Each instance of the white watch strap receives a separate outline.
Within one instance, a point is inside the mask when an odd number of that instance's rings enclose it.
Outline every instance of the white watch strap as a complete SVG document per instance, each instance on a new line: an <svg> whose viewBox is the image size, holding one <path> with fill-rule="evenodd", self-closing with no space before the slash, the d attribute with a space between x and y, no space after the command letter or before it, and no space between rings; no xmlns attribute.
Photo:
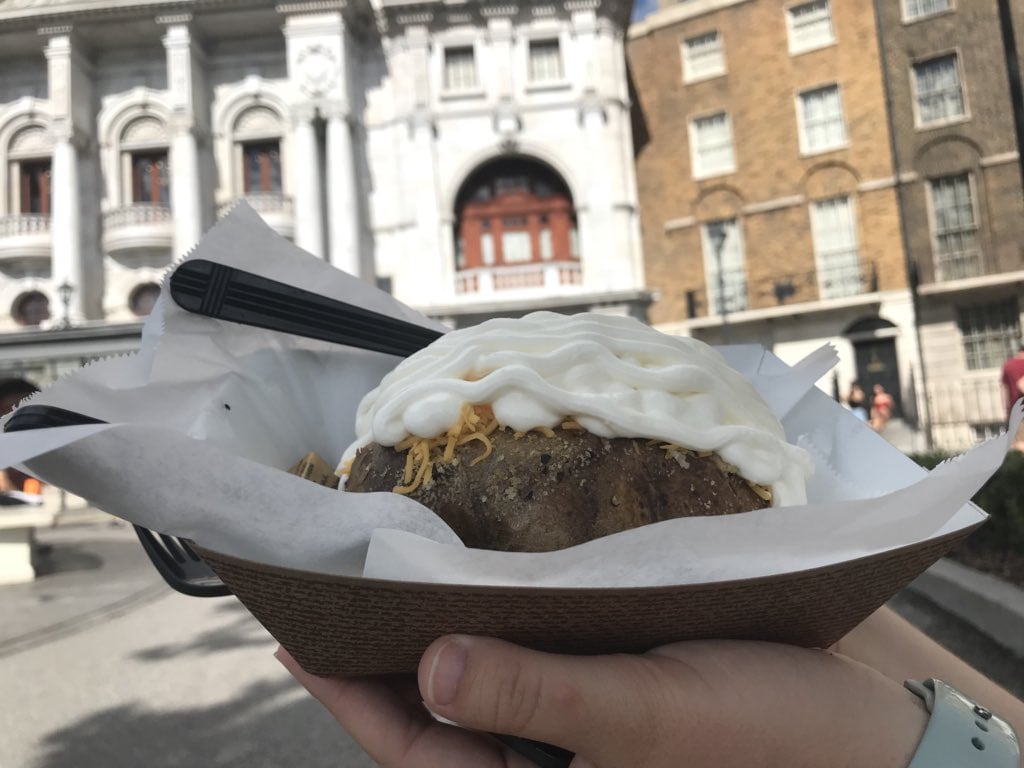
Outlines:
<svg viewBox="0 0 1024 768"><path fill-rule="evenodd" d="M923 737L908 768L1021 768L1019 743L1012 727L1004 720L942 681L931 678L922 682L909 680L904 683L905 687L923 699L931 715Z"/></svg>

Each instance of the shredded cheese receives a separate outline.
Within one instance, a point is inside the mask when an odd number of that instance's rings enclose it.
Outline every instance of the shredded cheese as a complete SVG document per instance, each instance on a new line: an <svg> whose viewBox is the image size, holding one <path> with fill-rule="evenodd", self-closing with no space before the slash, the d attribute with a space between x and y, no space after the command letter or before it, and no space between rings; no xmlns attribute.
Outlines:
<svg viewBox="0 0 1024 768"><path fill-rule="evenodd" d="M492 455L494 448L489 436L502 427L498 423L489 405L464 403L461 409L458 420L443 435L433 438L407 437L393 447L398 451L407 453L401 485L394 486L393 492L406 495L431 484L435 465L454 463L456 449L471 442L480 442L484 450L470 462L469 466L475 466ZM666 459L680 454L702 458L713 457L720 469L727 472L738 474L736 467L728 464L711 451L695 451L673 444L655 440L648 440L647 445L657 445L666 452ZM753 482L747 481L752 490L762 499L769 502L773 499L771 489ZM573 419L567 418L559 425L562 430L583 431L583 427ZM532 430L550 438L556 436L553 429L541 426ZM342 469L342 475L351 472L351 461ZM520 439L528 433L514 432L515 439Z"/></svg>

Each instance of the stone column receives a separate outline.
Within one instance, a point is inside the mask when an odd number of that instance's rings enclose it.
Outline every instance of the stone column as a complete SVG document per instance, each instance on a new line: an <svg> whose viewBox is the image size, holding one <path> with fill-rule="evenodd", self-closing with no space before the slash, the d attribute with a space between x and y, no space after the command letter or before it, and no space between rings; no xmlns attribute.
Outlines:
<svg viewBox="0 0 1024 768"><path fill-rule="evenodd" d="M159 17L157 21L168 26L163 41L167 57L168 95L172 110L169 160L171 176L171 204L174 226L174 257L180 256L188 252L200 239L206 225L206 190L202 189L199 161L198 134L204 133L204 108L205 79L201 64L202 55L196 46L189 25L192 19L188 13L174 16Z"/></svg>
<svg viewBox="0 0 1024 768"><path fill-rule="evenodd" d="M341 221L334 221L333 212L348 198L355 199L340 173L353 174L351 145L343 115L348 113L345 25L341 12L342 3L286 3L276 6L285 17L284 30L289 80L298 98L293 113L291 176L295 215L295 244L322 258L327 255L324 234L324 202L321 191L321 160L314 118L318 113L327 120L327 202L332 212L330 225L332 237L337 227L346 226L352 211L343 211ZM344 241L340 245L332 243L330 254L332 259L346 248ZM343 169L332 168L335 162L342 162ZM358 266L358 254L354 254L353 263ZM350 269L343 260L339 267Z"/></svg>
<svg viewBox="0 0 1024 768"><path fill-rule="evenodd" d="M330 246L329 259L334 266L356 276L361 276L359 238L359 210L350 126L346 114L339 108L328 113L326 133L327 202L328 230Z"/></svg>
<svg viewBox="0 0 1024 768"><path fill-rule="evenodd" d="M295 242L299 247L320 258L325 256L324 243L323 212L321 194L321 166L313 110L304 109L293 112L293 157L289 167L294 204L295 230Z"/></svg>
<svg viewBox="0 0 1024 768"><path fill-rule="evenodd" d="M48 38L45 50L48 66L48 80L54 141L52 160L52 207L51 211L53 296L57 295L56 287L66 282L72 287L67 317L73 322L100 316L103 287L103 264L95 242L86 253L84 229L95 230L83 226L83 216L98 216L97 201L82 195L80 148L89 144L90 136L87 130L91 125L91 86L89 65L74 48L71 27L40 29L40 34ZM53 319L60 321L63 308L58 305L50 308Z"/></svg>
<svg viewBox="0 0 1024 768"><path fill-rule="evenodd" d="M55 287L67 282L74 289L70 296L68 311L69 319L73 322L79 322L84 318L83 303L85 285L83 263L79 190L78 152L72 131L65 125L56 129L52 160L52 186L51 219L52 247L52 279ZM50 308L53 319L60 319L56 306Z"/></svg>

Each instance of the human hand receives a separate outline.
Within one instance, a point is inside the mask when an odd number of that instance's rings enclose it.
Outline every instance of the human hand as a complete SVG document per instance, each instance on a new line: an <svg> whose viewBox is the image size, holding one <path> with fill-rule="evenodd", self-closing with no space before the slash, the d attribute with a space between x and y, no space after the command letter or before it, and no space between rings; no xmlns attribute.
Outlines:
<svg viewBox="0 0 1024 768"><path fill-rule="evenodd" d="M577 754L571 768L688 768L865 766L903 768L909 763L927 723L927 713L917 698L874 670L835 653L767 643L732 641L705 641L671 644L642 655L578 657L541 653L489 638L450 636L434 641L420 661L417 686L411 679L321 678L306 674L283 649L277 657L379 764L387 768L526 768L532 765L485 733L511 734L560 746ZM435 714L464 726L460 729L432 718L421 702Z"/></svg>

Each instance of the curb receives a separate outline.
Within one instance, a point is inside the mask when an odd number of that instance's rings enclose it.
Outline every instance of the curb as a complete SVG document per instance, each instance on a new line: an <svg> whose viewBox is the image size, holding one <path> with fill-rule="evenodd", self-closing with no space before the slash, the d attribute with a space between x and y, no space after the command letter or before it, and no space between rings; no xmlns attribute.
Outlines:
<svg viewBox="0 0 1024 768"><path fill-rule="evenodd" d="M907 589L929 600L951 615L964 621L1019 657L1024 658L1024 589L946 558L939 561L908 585Z"/></svg>

